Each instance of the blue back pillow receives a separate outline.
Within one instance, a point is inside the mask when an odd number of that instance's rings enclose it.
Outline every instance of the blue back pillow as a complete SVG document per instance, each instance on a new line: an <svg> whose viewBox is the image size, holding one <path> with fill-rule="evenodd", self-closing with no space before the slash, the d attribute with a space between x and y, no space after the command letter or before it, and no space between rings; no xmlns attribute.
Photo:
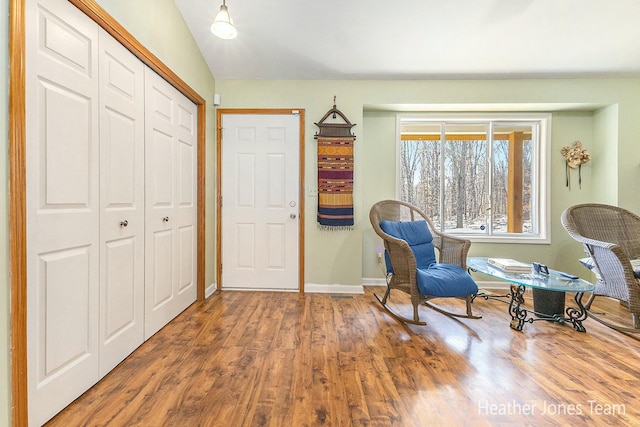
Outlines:
<svg viewBox="0 0 640 427"><path fill-rule="evenodd" d="M435 250L432 242L433 238L425 220L414 221L407 221L397 222L384 220L380 222L381 229L386 233L392 236L406 241L411 248L415 256L418 269L425 269L436 263ZM392 272L389 260L385 253L387 267L387 271Z"/></svg>

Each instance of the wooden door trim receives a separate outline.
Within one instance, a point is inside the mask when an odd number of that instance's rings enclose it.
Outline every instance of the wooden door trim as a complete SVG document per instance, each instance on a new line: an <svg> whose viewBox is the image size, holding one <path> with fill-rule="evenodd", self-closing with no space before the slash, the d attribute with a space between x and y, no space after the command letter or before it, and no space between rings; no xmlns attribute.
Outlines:
<svg viewBox="0 0 640 427"><path fill-rule="evenodd" d="M26 255L27 251L26 244L26 115L25 65L26 61L25 6L26 0L11 0L9 11L10 23L9 50L10 54L9 99L9 259L11 297L10 302L11 386L12 424L16 426L28 426L27 351L27 303L26 280L27 272Z"/></svg>
<svg viewBox="0 0 640 427"><path fill-rule="evenodd" d="M11 387L12 424L16 426L28 426L27 331L26 194L26 91L25 87L26 41L25 8L27 0L10 0L9 9L9 130L9 232L10 305ZM197 173L197 299L203 301L205 294L205 198L206 158L205 154L206 126L206 101L101 7L93 0L68 0L122 44L145 64L155 71L189 99L196 104L198 113L197 148L198 152Z"/></svg>
<svg viewBox="0 0 640 427"><path fill-rule="evenodd" d="M305 197L304 199L305 187L304 181L305 173L305 109L231 109L216 109L216 230L216 287L218 291L222 290L222 170L222 116L234 114L271 114L290 115L297 111L299 118L300 133L299 138L299 224L298 270L299 292L304 294L304 241Z"/></svg>

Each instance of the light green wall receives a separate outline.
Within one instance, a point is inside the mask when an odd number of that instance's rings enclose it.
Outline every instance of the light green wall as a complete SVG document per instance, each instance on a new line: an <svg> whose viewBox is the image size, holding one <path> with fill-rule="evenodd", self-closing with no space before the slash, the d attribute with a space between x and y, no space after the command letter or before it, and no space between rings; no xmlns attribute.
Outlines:
<svg viewBox="0 0 640 427"><path fill-rule="evenodd" d="M354 200L356 217L356 232L323 232L317 229L315 221L316 197L306 197L305 252L305 283L351 285L361 283L362 278L380 278L381 274L377 263L376 248L381 244L371 230L368 219L368 209L376 200L395 197L395 113L372 111L385 106L404 104L426 105L471 104L493 105L511 103L534 105L544 104L553 114L551 160L551 245L473 244L470 254L504 256L541 261L560 269L582 273L575 260L581 253L581 248L568 237L559 220L562 211L570 205L590 201L618 201L620 206L640 212L640 200L626 195L619 182L638 182L640 175L639 160L627 154L636 152L633 141L637 141L639 132L632 118L640 116L640 102L638 98L640 79L590 79L399 81L258 81L218 80L217 87L224 108L304 108L306 112L306 172L304 178L308 186L315 186L316 146L313 136L317 130L315 124L333 104L333 95L337 96L337 106L356 126L353 130L356 135ZM579 139L595 158L582 169L583 183L582 190L577 186L577 172L573 172L571 189L565 187L565 171L560 149ZM567 111L566 104L575 105ZM602 148L612 143L614 148Z"/></svg>
<svg viewBox="0 0 640 427"><path fill-rule="evenodd" d="M376 148L363 150L362 158L355 161L365 163L368 171L376 171L376 173L370 173L366 181L366 188L363 194L363 206L365 210L362 215L368 215L368 209L376 202L385 199L396 199L396 169L395 164L390 164L389 159L395 160L397 155L396 144L396 113L386 112L365 112L363 119L362 134L363 145ZM382 278L382 259L378 259L377 251L383 248L382 241L369 225L368 217L366 217L366 226L363 232L363 256L362 277L367 278Z"/></svg>
<svg viewBox="0 0 640 427"><path fill-rule="evenodd" d="M613 172L618 170L619 145L618 144L618 105L614 104L601 109L596 112L594 116L594 141L598 141L593 146L592 155L594 159L598 159L598 161L593 163L592 168L595 176L599 178L593 182L594 194L599 194L603 196L599 200L603 203L612 204L614 205L618 203L618 192L608 191L612 188L618 188L619 178L619 173ZM640 157L638 161L640 165Z"/></svg>
<svg viewBox="0 0 640 427"><path fill-rule="evenodd" d="M10 317L9 306L10 290L9 286L8 225L8 187L9 183L8 176L8 68L9 64L8 53L8 0L0 0L0 38L3 42L0 48L0 426L9 426L11 409L10 400L10 342L9 325Z"/></svg>
<svg viewBox="0 0 640 427"><path fill-rule="evenodd" d="M618 127L613 129L606 136L609 140L614 141L616 136L619 143L617 153L618 165L613 169L617 171L617 184L618 192L617 205L630 209L636 213L640 213L640 198L635 190L639 181L640 169L640 155L638 149L640 138L640 126L638 126L638 119L640 116L640 109L638 106L640 103L640 79L637 83L629 88L629 96L635 99L635 104L633 109L631 105L622 102L617 106L618 118ZM609 112L606 114L613 114L613 112Z"/></svg>

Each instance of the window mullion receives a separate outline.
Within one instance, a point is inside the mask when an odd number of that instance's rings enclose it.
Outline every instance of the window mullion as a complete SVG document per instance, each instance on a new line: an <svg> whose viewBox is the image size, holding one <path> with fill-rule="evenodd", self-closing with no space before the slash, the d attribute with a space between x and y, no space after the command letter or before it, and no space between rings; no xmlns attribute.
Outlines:
<svg viewBox="0 0 640 427"><path fill-rule="evenodd" d="M444 123L440 123L440 160L440 198L439 208L440 222L440 231L443 232L445 231L445 182L446 178L445 169L445 148L446 136L445 132L446 128L446 123L442 122Z"/></svg>
<svg viewBox="0 0 640 427"><path fill-rule="evenodd" d="M494 206L493 183L494 168L493 142L494 129L492 120L487 124L489 125L487 139L487 178L488 176L487 183L488 189L487 189L489 208L487 221L488 223L487 232L488 236L493 236L494 226L493 222Z"/></svg>

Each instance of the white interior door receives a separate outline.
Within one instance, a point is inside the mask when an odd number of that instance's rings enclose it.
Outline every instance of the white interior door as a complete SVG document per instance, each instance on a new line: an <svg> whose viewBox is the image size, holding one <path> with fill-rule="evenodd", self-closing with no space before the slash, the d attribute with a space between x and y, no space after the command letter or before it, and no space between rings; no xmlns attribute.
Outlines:
<svg viewBox="0 0 640 427"><path fill-rule="evenodd" d="M196 209L197 179L197 107L152 70L146 68L145 77L145 193L146 215L145 274L145 339L152 335L197 299L196 273L196 235L197 213Z"/></svg>
<svg viewBox="0 0 640 427"><path fill-rule="evenodd" d="M100 29L99 79L100 83L100 176L101 210L100 233L100 325L99 342L100 376L105 375L143 342L144 336L144 108L144 64L102 29Z"/></svg>
<svg viewBox="0 0 640 427"><path fill-rule="evenodd" d="M299 289L299 223L299 147L300 123L298 114L223 114L222 119L222 239L222 286L226 289Z"/></svg>
<svg viewBox="0 0 640 427"><path fill-rule="evenodd" d="M26 145L27 181L27 323L29 420L31 425L41 425L98 380L99 244L99 148L98 123L98 26L65 0L26 1L27 81L27 141Z"/></svg>

